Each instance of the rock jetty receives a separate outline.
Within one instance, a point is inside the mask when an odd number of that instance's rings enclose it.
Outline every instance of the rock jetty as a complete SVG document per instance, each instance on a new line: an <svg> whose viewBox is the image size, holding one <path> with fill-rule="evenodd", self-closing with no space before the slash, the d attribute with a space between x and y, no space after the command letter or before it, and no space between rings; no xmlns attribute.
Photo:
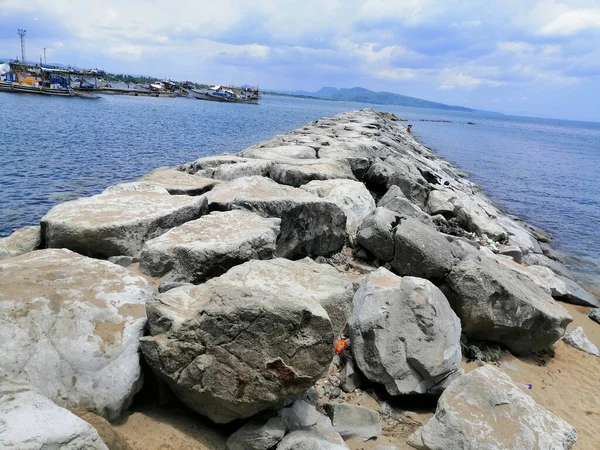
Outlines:
<svg viewBox="0 0 600 450"><path fill-rule="evenodd" d="M465 370L463 351L491 347L517 355L548 354L560 339L585 351L581 330L564 336L573 318L558 301L600 307L598 300L578 285L564 265L542 254L551 237L502 211L464 173L414 139L393 115L368 109L326 117L233 154L206 157L174 168L160 168L134 182L110 187L101 194L64 203L52 208L37 226L18 230L0 243L0 448L108 449L93 427L64 408L94 413L113 422L125 420L137 393L185 408L229 427L219 448L238 450L361 448L363 441L375 441L374 449L400 449L408 444L418 449L569 449L577 440L576 428L540 405L505 374L479 357L479 369ZM426 403L438 398L435 416L399 441L397 411L408 395Z"/></svg>

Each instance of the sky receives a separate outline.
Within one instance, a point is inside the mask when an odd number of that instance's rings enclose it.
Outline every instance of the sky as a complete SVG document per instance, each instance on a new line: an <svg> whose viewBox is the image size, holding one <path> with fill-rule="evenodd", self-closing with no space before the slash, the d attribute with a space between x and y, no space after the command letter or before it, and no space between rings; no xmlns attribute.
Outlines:
<svg viewBox="0 0 600 450"><path fill-rule="evenodd" d="M0 58L15 58L21 53L17 28L27 29L27 60L39 60L45 47L47 61L109 71L218 84L256 84L264 90L315 91L324 86L364 88L394 92L435 101L512 114L580 120L600 121L600 0L251 0L179 0L170 2L149 0L0 0Z"/></svg>

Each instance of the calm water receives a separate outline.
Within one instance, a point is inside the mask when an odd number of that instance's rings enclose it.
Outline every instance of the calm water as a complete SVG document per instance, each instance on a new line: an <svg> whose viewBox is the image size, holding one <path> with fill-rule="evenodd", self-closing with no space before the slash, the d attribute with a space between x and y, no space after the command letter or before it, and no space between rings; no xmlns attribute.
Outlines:
<svg viewBox="0 0 600 450"><path fill-rule="evenodd" d="M338 103L315 100L267 97L258 105L236 105L190 100L111 96L96 100L49 98L0 93L0 236L9 234L13 229L38 222L40 217L56 203L101 192L108 185L136 178L157 167L180 164L203 156L236 151L276 134L290 130L317 118L347 110L373 106L354 103ZM510 212L548 230L555 236L557 248L574 257L568 260L582 276L589 279L600 272L600 124L454 112L384 106L379 109L391 111L410 120L415 135L438 153L471 173L473 180L483 186L487 193ZM451 123L425 122L420 120L451 120Z"/></svg>

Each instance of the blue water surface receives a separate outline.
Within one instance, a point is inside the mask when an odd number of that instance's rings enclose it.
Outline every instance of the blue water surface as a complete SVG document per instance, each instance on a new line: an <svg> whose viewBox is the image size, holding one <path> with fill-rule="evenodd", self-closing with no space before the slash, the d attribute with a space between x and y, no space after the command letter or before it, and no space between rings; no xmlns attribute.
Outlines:
<svg viewBox="0 0 600 450"><path fill-rule="evenodd" d="M274 135L296 128L315 119L347 110L374 106L356 103L341 103L307 99L265 97L259 105L228 104L185 99L109 96L96 100L46 97L0 93L0 236L5 236L17 228L36 223L55 204L79 197L97 194L109 185L135 179L156 167L177 165L204 156L236 151ZM509 211L551 232L557 248L571 257L569 261L577 272L589 281L600 273L600 124L378 105L377 109L391 111L413 123L413 134L436 152L472 174L472 178L498 203ZM444 119L451 122L430 122Z"/></svg>

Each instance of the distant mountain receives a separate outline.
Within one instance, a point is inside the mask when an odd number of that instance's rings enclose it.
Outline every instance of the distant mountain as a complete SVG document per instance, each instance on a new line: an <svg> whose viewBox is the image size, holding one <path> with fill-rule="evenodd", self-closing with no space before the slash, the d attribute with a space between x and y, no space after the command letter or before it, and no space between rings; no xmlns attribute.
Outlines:
<svg viewBox="0 0 600 450"><path fill-rule="evenodd" d="M361 87L347 88L324 87L315 92L299 91L290 92L290 91L280 92L287 95L313 97L336 101L349 101L375 104L386 105L395 105L412 107L471 112L476 110L465 107L445 104L389 92L376 92Z"/></svg>

